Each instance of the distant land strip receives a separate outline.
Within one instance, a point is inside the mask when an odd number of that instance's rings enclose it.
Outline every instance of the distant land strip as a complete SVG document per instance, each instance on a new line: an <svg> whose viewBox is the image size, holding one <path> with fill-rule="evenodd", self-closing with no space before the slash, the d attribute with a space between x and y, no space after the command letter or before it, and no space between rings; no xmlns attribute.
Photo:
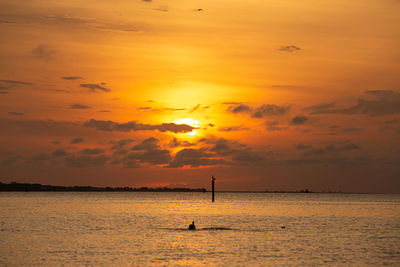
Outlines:
<svg viewBox="0 0 400 267"><path fill-rule="evenodd" d="M83 186L58 186L37 184L23 183L12 182L8 184L0 182L0 191L26 191L24 192L33 191L46 191L44 192L54 191L63 192L61 191L74 192L129 192L133 191L138 192L206 192L207 190L203 188L179 188L159 187L155 188L143 187L138 188L126 187L105 187Z"/></svg>

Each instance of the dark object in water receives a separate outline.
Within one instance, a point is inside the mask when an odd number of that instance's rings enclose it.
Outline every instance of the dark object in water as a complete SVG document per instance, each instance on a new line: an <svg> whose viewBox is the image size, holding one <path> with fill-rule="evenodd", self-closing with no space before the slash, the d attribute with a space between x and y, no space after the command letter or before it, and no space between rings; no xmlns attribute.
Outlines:
<svg viewBox="0 0 400 267"><path fill-rule="evenodd" d="M287 228L285 226L281 226L282 229Z"/></svg>
<svg viewBox="0 0 400 267"><path fill-rule="evenodd" d="M196 228L193 220L192 224L189 225L188 229L191 230L195 230Z"/></svg>

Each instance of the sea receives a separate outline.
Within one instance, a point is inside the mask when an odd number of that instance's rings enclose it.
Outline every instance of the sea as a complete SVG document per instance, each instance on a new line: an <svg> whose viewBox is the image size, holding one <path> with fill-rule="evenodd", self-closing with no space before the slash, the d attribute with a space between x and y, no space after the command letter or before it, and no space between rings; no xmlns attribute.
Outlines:
<svg viewBox="0 0 400 267"><path fill-rule="evenodd" d="M400 266L400 195L378 194L294 193L238 193L216 192L215 203L211 202L211 193L193 192L0 192L0 266L385 266ZM188 230L188 226L194 221L197 230Z"/></svg>

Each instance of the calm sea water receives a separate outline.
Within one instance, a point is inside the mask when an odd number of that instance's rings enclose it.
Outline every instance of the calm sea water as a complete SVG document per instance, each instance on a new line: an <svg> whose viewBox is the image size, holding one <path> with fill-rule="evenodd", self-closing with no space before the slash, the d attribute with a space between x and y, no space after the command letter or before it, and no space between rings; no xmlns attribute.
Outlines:
<svg viewBox="0 0 400 267"><path fill-rule="evenodd" d="M2 192L0 196L0 266L75 266L158 266L162 265L181 266L275 266L363 266L400 265L400 195L338 194L304 194L216 193L216 202L211 204L210 193L174 193L108 192L104 193L38 192ZM198 230L190 231L186 228L194 220Z"/></svg>

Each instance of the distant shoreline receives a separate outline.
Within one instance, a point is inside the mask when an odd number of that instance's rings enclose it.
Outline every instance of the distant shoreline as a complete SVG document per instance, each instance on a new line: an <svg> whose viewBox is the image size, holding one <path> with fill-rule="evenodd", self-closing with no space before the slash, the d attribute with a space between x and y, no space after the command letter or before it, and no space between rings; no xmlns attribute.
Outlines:
<svg viewBox="0 0 400 267"><path fill-rule="evenodd" d="M46 185L38 184L22 183L12 182L7 184L0 182L0 191L13 192L206 192L207 190L203 188L179 188L159 187L155 188L145 187L136 188L128 187L105 187L83 186L62 186Z"/></svg>
<svg viewBox="0 0 400 267"><path fill-rule="evenodd" d="M132 188L134 187L106 187L84 186L64 186L44 185L36 183L17 183L19 182L4 183L0 182L0 192L204 192L212 192L203 188L181 188L159 187L154 188L148 187ZM271 191L267 190L263 191L214 191L220 193L303 193L308 194L308 193L331 194L373 194L371 193L352 192L332 191L312 191L308 189L301 190L294 191L280 190L275 190ZM375 194L381 194L379 193L372 193Z"/></svg>

